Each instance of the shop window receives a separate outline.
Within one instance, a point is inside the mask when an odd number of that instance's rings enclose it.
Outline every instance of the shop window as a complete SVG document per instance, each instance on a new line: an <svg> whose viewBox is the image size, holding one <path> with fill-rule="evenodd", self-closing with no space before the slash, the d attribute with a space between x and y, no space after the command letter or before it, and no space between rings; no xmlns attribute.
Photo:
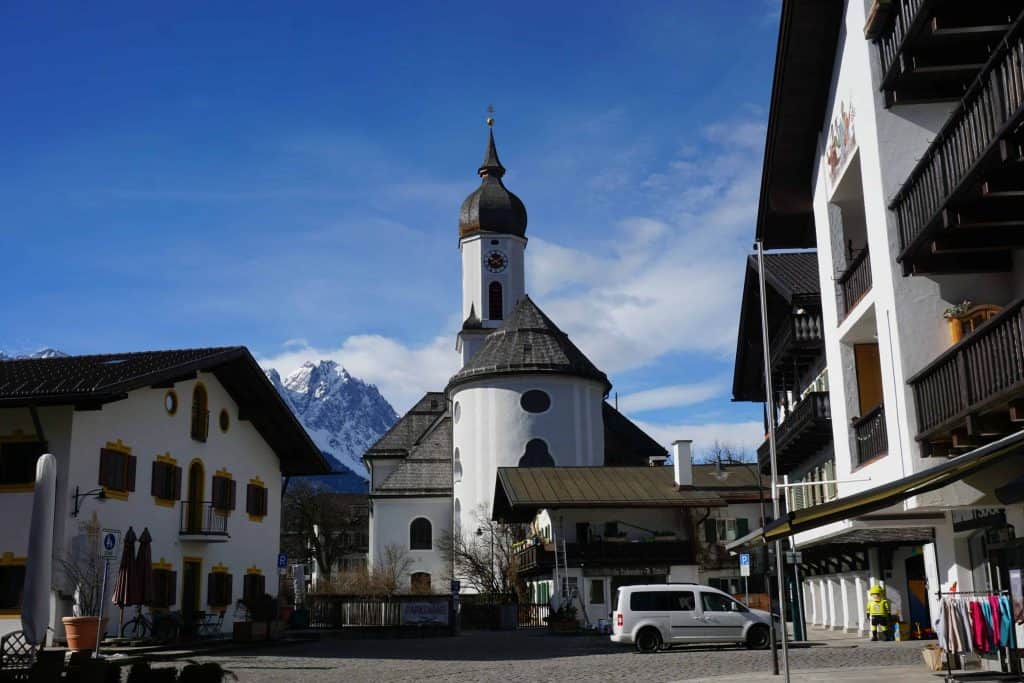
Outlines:
<svg viewBox="0 0 1024 683"><path fill-rule="evenodd" d="M0 485L34 485L36 461L45 451L47 447L46 443L38 441L18 441L12 442L0 443Z"/></svg>
<svg viewBox="0 0 1024 683"><path fill-rule="evenodd" d="M522 395L520 401L523 410L530 413L542 413L548 410L551 405L551 401L550 397L546 392L539 390L529 390Z"/></svg>
<svg viewBox="0 0 1024 683"><path fill-rule="evenodd" d="M171 462L157 460L152 463L151 494L158 499L172 501L180 500L182 483L182 468Z"/></svg>
<svg viewBox="0 0 1024 683"><path fill-rule="evenodd" d="M605 600L604 593L604 579L592 579L590 582L590 586L589 603L595 605L604 604Z"/></svg>
<svg viewBox="0 0 1024 683"><path fill-rule="evenodd" d="M489 320L503 320L503 298L502 285L498 282L491 282L488 289L489 301Z"/></svg>
<svg viewBox="0 0 1024 683"><path fill-rule="evenodd" d="M410 550L430 550L432 547L432 526L429 520L421 517L413 520L410 526Z"/></svg>
<svg viewBox="0 0 1024 683"><path fill-rule="evenodd" d="M209 416L207 392L202 384L197 384L194 389L193 393L191 417L191 438L197 441L204 442L207 440L209 428Z"/></svg>
<svg viewBox="0 0 1024 683"><path fill-rule="evenodd" d="M268 505L268 492L266 487L258 483L250 482L247 486L247 493L246 508L247 514L254 518L261 518L267 515Z"/></svg>
<svg viewBox="0 0 1024 683"><path fill-rule="evenodd" d="M0 566L0 613L10 613L19 612L22 604L23 586L25 578L25 567L24 560L14 560L5 555L4 561Z"/></svg>
<svg viewBox="0 0 1024 683"><path fill-rule="evenodd" d="M247 606L251 609L255 601L266 594L266 583L265 578L262 574L253 572L246 574L243 580L243 600Z"/></svg>
<svg viewBox="0 0 1024 683"><path fill-rule="evenodd" d="M431 575L426 572L416 572L411 575L411 592L417 594L429 594L431 591Z"/></svg>
<svg viewBox="0 0 1024 683"><path fill-rule="evenodd" d="M551 467L555 466L555 462L549 452L547 443L542 439L532 439L526 445L524 454L519 461L519 467Z"/></svg>
<svg viewBox="0 0 1024 683"><path fill-rule="evenodd" d="M221 512L226 512L234 510L236 506L236 484L234 480L221 474L216 474L212 480L212 507Z"/></svg>
<svg viewBox="0 0 1024 683"><path fill-rule="evenodd" d="M109 491L128 493L135 490L136 470L136 458L128 453L107 448L100 450L100 462L98 483Z"/></svg>
<svg viewBox="0 0 1024 683"><path fill-rule="evenodd" d="M149 605L155 608L170 608L174 606L176 602L176 596L177 574L169 568L160 568L154 567L152 571L153 587L152 600Z"/></svg>
<svg viewBox="0 0 1024 683"><path fill-rule="evenodd" d="M208 589L207 604L212 607L226 607L232 603L232 584L233 578L231 574L224 571L213 571L208 576Z"/></svg>

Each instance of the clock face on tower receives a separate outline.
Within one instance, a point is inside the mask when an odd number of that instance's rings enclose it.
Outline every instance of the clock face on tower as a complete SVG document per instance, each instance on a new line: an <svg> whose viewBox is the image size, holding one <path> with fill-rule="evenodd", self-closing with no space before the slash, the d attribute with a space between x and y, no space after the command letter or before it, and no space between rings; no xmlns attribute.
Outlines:
<svg viewBox="0 0 1024 683"><path fill-rule="evenodd" d="M485 264L488 270L493 273L498 273L504 271L508 264L508 257L502 252L498 250L492 250L485 256Z"/></svg>

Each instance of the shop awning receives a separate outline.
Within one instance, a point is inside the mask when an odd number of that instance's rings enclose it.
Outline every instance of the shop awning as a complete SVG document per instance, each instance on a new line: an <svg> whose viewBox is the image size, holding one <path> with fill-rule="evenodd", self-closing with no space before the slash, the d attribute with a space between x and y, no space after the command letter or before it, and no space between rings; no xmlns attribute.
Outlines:
<svg viewBox="0 0 1024 683"><path fill-rule="evenodd" d="M767 525L762 534L764 542L770 542L831 523L859 517L886 508L909 498L935 490L954 483L991 465L1008 456L1024 453L1024 429L938 465L898 480L823 504L787 513L780 519ZM756 530L746 536L726 545L726 549L731 551L744 545L749 545L761 530Z"/></svg>

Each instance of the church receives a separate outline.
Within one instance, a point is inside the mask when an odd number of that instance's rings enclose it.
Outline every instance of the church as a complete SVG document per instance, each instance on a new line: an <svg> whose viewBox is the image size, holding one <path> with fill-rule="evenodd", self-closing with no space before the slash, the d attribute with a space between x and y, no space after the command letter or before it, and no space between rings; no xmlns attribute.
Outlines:
<svg viewBox="0 0 1024 683"><path fill-rule="evenodd" d="M501 499L503 512L513 511L509 500L522 502L522 496L508 488L520 480L499 474L508 470L531 471L533 483L546 476L566 474L620 480L630 472L637 484L630 492L586 503L604 519L623 518L623 509L647 494L670 511L662 527L672 527L680 508L700 504L708 508L708 496L696 500L673 479L673 468L649 466L665 464L667 451L606 401L612 386L609 380L525 292L527 210L521 200L506 188L492 129L479 175L482 183L462 203L459 221L459 245L462 268L462 327L454 344L463 364L442 391L428 393L363 455L370 474L370 567L392 563L401 557L405 566L404 591L448 593L450 578L459 579L444 551L446 537L473 535L485 519L500 519L495 500ZM553 508L573 504L568 495L576 483L539 483L550 495L543 505L515 509L514 521L538 523ZM581 542L585 523L576 510L568 540ZM652 518L650 511L633 510L635 519ZM714 493L712 507L725 504ZM692 553L688 553L681 563L693 564ZM628 526L647 531L640 522Z"/></svg>

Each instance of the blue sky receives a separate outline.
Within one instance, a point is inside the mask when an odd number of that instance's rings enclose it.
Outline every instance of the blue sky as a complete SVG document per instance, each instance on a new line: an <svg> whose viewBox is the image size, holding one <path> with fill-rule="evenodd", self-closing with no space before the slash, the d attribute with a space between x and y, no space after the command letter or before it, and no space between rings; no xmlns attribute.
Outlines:
<svg viewBox="0 0 1024 683"><path fill-rule="evenodd" d="M46 346L82 353L229 344L246 344L261 361L286 373L305 360L330 356L379 387L401 412L421 390L441 388L457 361L453 348L459 308L458 207L479 182L474 173L484 151L486 106L497 108L495 132L509 187L525 201L530 215L527 274L530 294L612 378L623 409L661 439L695 437L698 449L716 438L752 447L762 433L758 406L730 404L729 397L743 259L752 237L778 18L773 0L744 0L739 3L245 3L3 3L0 7L3 159L0 169L0 234L10 256L0 275L5 311L0 348L19 353Z"/></svg>

